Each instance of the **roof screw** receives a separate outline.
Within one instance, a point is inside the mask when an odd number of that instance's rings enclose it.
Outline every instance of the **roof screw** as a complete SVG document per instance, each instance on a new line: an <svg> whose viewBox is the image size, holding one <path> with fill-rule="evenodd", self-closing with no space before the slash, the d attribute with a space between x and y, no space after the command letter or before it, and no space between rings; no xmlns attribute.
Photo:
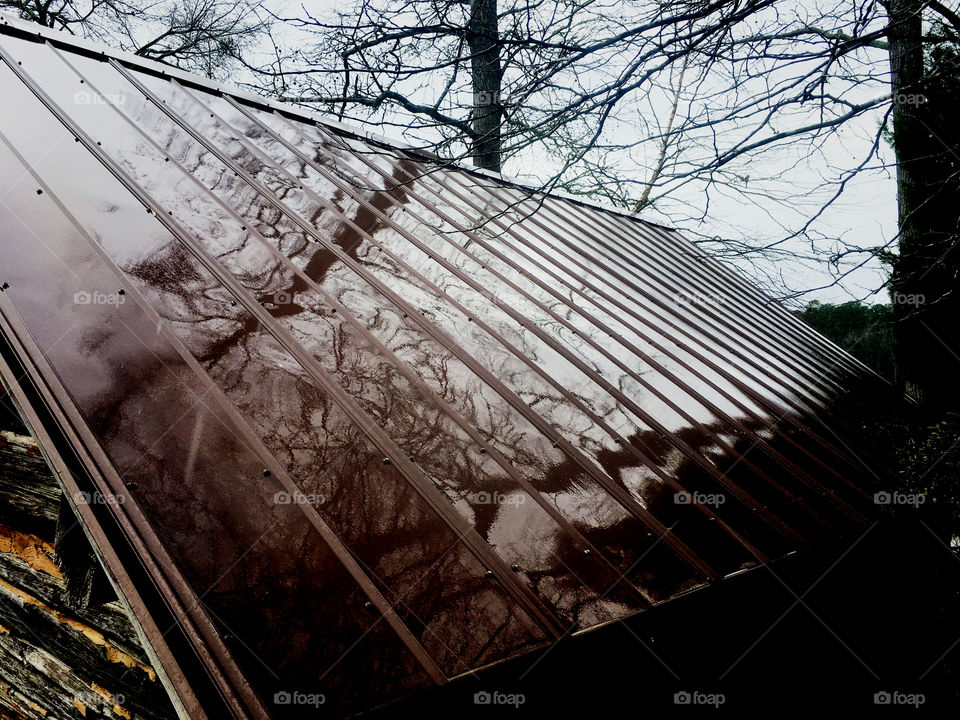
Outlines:
<svg viewBox="0 0 960 720"><path fill-rule="evenodd" d="M269 469L264 469L262 474L263 474L264 477L270 477L272 473L271 472Z"/></svg>
<svg viewBox="0 0 960 720"><path fill-rule="evenodd" d="M480 454L485 454L486 452L485 448L480 448L479 450Z"/></svg>
<svg viewBox="0 0 960 720"><path fill-rule="evenodd" d="M138 484L134 481L130 480L126 481L125 482L125 486L129 489L136 489L138 488Z"/></svg>
<svg viewBox="0 0 960 720"><path fill-rule="evenodd" d="M511 565L511 569L515 572L519 572L520 570L520 566L516 563Z"/></svg>
<svg viewBox="0 0 960 720"><path fill-rule="evenodd" d="M553 448L558 448L560 447L559 443L555 442L552 444Z"/></svg>
<svg viewBox="0 0 960 720"><path fill-rule="evenodd" d="M122 288L118 290L118 295L125 295L125 289Z"/></svg>
<svg viewBox="0 0 960 720"><path fill-rule="evenodd" d="M9 288L9 283L5 282L3 282L1 286L0 284L0 290L5 290Z"/></svg>
<svg viewBox="0 0 960 720"><path fill-rule="evenodd" d="M223 641L228 641L232 640L234 636L231 633L227 633L222 636Z"/></svg>
<svg viewBox="0 0 960 720"><path fill-rule="evenodd" d="M383 464L386 465L390 465L391 463L390 459L388 458L384 458L383 460Z"/></svg>
<svg viewBox="0 0 960 720"><path fill-rule="evenodd" d="M415 463L416 461L416 460L415 456L410 456L409 459L409 461Z"/></svg>
<svg viewBox="0 0 960 720"><path fill-rule="evenodd" d="M43 193L42 189L37 189L36 193L37 195L41 195Z"/></svg>
<svg viewBox="0 0 960 720"><path fill-rule="evenodd" d="M369 609L373 607L373 603L369 600L368 600L364 602L363 606L365 609Z"/></svg>
<svg viewBox="0 0 960 720"><path fill-rule="evenodd" d="M491 570L486 570L484 574L485 578L492 579L494 576L494 572Z"/></svg>
<svg viewBox="0 0 960 720"><path fill-rule="evenodd" d="M590 557L592 556L592 552L591 549L588 548L583 551L583 552L585 556Z"/></svg>

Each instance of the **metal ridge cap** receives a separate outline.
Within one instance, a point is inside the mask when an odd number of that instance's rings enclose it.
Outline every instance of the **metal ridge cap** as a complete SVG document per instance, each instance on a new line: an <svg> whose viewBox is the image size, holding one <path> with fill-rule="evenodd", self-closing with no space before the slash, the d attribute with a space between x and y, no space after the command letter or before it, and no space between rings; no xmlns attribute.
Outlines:
<svg viewBox="0 0 960 720"><path fill-rule="evenodd" d="M220 95L226 95L251 104L280 112L300 120L319 123L340 133L350 135L397 150L408 152L420 156L425 162L438 163L467 173L489 178L502 184L544 196L568 201L593 209L619 216L641 224L676 232L673 227L643 219L607 203L590 199L561 190L545 191L541 187L517 177L469 165L463 160L443 158L427 150L359 126L351 125L328 117L319 112L254 93L231 84L218 82L164 63L142 57L131 52L113 49L61 31L5 14L0 14L0 34L43 39L62 47L103 59L110 58L134 68L177 79L186 84Z"/></svg>

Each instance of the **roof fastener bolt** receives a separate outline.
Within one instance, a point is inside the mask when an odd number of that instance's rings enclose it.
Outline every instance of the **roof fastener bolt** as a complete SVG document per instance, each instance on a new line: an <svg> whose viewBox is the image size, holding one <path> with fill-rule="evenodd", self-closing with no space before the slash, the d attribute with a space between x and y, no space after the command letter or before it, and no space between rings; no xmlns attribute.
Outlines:
<svg viewBox="0 0 960 720"><path fill-rule="evenodd" d="M520 570L520 566L516 563L511 565L511 569L515 572L519 572Z"/></svg>
<svg viewBox="0 0 960 720"><path fill-rule="evenodd" d="M558 442L554 442L552 445L555 449L560 447L559 443Z"/></svg>
<svg viewBox="0 0 960 720"><path fill-rule="evenodd" d="M391 463L390 459L388 458L384 458L383 460L383 464L386 465L390 465Z"/></svg>
<svg viewBox="0 0 960 720"><path fill-rule="evenodd" d="M129 489L133 490L138 488L138 484L134 481L125 481L125 486Z"/></svg>
<svg viewBox="0 0 960 720"><path fill-rule="evenodd" d="M272 473L271 472L269 469L264 469L262 473L264 477L270 477Z"/></svg>
<svg viewBox="0 0 960 720"><path fill-rule="evenodd" d="M588 548L584 550L583 553L585 556L590 557L592 556L592 552L591 549Z"/></svg>
<svg viewBox="0 0 960 720"><path fill-rule="evenodd" d="M118 294L121 295L125 295L125 289L122 288L118 290Z"/></svg>
<svg viewBox="0 0 960 720"><path fill-rule="evenodd" d="M364 602L363 606L365 609L369 609L373 607L373 603L369 600L368 600Z"/></svg>
<svg viewBox="0 0 960 720"><path fill-rule="evenodd" d="M37 189L36 193L37 195L41 195L43 192L43 190L41 189Z"/></svg>
<svg viewBox="0 0 960 720"><path fill-rule="evenodd" d="M416 461L416 457L414 456L410 456L409 459L410 462L415 463Z"/></svg>
<svg viewBox="0 0 960 720"><path fill-rule="evenodd" d="M479 450L480 454L485 454L486 452L485 448L480 448Z"/></svg>
<svg viewBox="0 0 960 720"><path fill-rule="evenodd" d="M485 578L492 579L494 576L494 572L491 570L486 570L484 574Z"/></svg>
<svg viewBox="0 0 960 720"><path fill-rule="evenodd" d="M5 290L9 288L9 283L5 282L3 282L1 286L0 284L0 290Z"/></svg>

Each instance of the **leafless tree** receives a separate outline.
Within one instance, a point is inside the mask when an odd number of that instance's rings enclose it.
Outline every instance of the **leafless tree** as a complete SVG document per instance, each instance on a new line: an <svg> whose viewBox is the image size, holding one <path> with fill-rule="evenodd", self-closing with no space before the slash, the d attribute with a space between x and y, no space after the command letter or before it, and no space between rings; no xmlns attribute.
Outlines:
<svg viewBox="0 0 960 720"><path fill-rule="evenodd" d="M913 22L922 37L909 52L922 66L923 45L950 41L929 31L934 25L957 30L957 14L943 3L918 0L818 0L812 3L778 0L628 2L624 0L359 0L353 5L321 16L306 9L284 19L293 27L312 34L292 52L280 52L264 73L275 96L325 109L344 119L375 123L447 158L471 157L479 167L535 177L544 187L601 197L626 209L640 210L695 231L718 198L732 198L746 205L798 210L778 238L726 237L704 232L701 241L722 240L714 249L732 255L762 253L775 260L778 252L813 262L833 259L838 277L874 257L875 246L851 245L821 221L858 174L894 172L884 133L910 114L912 101L920 92L909 73L893 72L891 63L905 54L898 37ZM803 199L789 178L797 166L818 164L824 181L812 198ZM873 134L861 157L836 157L843 131ZM894 237L875 243L893 245Z"/></svg>
<svg viewBox="0 0 960 720"><path fill-rule="evenodd" d="M15 12L20 18L79 35L106 45L211 77L225 78L238 61L242 53L267 31L270 18L254 0L147 0L140 2L125 0L90 0L84 3L73 0L0 0L0 10Z"/></svg>

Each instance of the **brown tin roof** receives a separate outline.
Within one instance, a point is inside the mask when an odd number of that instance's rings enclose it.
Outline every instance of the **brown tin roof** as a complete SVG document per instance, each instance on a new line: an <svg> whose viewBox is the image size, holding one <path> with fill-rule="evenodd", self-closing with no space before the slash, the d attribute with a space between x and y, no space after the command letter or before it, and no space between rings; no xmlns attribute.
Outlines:
<svg viewBox="0 0 960 720"><path fill-rule="evenodd" d="M859 459L868 450L848 403L884 382L675 231L569 198L545 195L188 75L7 20L0 35L0 324L6 381L25 385L21 399L61 442L47 447L87 526L156 654L166 681L189 716L293 717L301 700L345 716L633 614L719 579L866 526L879 514L872 494L881 481Z"/></svg>

